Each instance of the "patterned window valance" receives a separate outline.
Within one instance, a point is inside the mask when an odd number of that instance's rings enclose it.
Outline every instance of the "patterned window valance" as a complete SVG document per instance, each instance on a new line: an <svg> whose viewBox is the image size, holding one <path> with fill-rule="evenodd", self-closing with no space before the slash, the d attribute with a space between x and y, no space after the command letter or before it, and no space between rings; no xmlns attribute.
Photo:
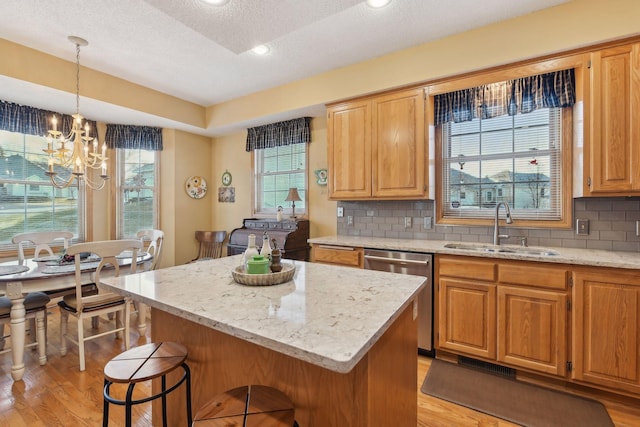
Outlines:
<svg viewBox="0 0 640 427"><path fill-rule="evenodd" d="M310 123L311 117L304 117L296 119L274 123L248 129L246 144L246 151L250 152L257 149L272 148L272 147L311 142Z"/></svg>
<svg viewBox="0 0 640 427"><path fill-rule="evenodd" d="M163 147L162 134L162 128L143 126L124 125L112 124L107 124L107 129L105 138L106 146L113 149L117 148L122 149L140 149L158 151L162 151Z"/></svg>
<svg viewBox="0 0 640 427"><path fill-rule="evenodd" d="M73 123L73 118L72 116L41 109L29 106L24 106L4 101L0 101L0 129L12 132L40 136L47 136L49 128L51 130L51 120L54 115L58 118L59 129L65 135L70 133ZM93 136L97 135L97 126L95 121L89 120L85 120L89 127L90 134Z"/></svg>
<svg viewBox="0 0 640 427"><path fill-rule="evenodd" d="M478 118L486 119L503 115L514 115L520 113L527 113L540 108L561 107L569 107L575 104L575 73L573 69L560 71L480 86L468 89L437 95L434 98L435 125L439 125L448 122L463 122Z"/></svg>

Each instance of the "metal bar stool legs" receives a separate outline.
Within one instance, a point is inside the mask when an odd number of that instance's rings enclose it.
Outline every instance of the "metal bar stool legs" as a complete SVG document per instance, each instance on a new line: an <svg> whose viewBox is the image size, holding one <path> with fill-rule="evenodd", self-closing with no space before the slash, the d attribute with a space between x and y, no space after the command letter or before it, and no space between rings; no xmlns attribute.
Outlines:
<svg viewBox="0 0 640 427"><path fill-rule="evenodd" d="M103 392L104 401L103 420L103 427L107 427L109 419L109 404L125 406L126 427L130 427L132 423L132 409L133 405L149 402L156 399L161 398L162 409L163 427L167 427L167 396L185 382L186 390L187 425L191 426L192 422L191 389L191 376L189 367L184 361L187 355L186 349L182 345L175 343L152 343L143 346L130 349L108 362L105 368L105 376ZM139 399L133 399L133 394L136 383L156 378L161 378L161 391L151 396ZM117 399L111 396L110 389L114 383L128 384L125 400ZM178 367L182 367L184 375L168 389L166 375ZM146 363L153 359L159 360L163 363Z"/></svg>

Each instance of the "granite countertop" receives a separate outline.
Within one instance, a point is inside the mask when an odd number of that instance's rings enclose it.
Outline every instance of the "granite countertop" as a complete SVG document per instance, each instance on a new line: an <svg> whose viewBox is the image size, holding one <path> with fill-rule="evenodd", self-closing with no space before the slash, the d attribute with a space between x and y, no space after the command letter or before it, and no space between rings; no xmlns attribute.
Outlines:
<svg viewBox="0 0 640 427"><path fill-rule="evenodd" d="M308 243L341 246L351 246L369 248L420 252L440 254L462 255L489 258L507 259L594 266L633 269L640 269L640 252L620 252L597 250L552 247L544 248L553 251L555 255L537 255L528 253L508 252L492 252L449 248L444 245L451 244L462 244L472 246L480 246L492 249L510 249L517 250L520 246L508 245L501 245L497 247L490 244L428 240L398 239L335 235L309 239Z"/></svg>
<svg viewBox="0 0 640 427"><path fill-rule="evenodd" d="M119 277L102 279L102 288L122 295L129 296L152 307L316 365L341 373L349 372L411 303L426 283L425 277L388 273L288 260L283 262L295 264L296 272L292 281L275 286L248 286L237 284L233 279L230 271L241 263L241 255L223 258Z"/></svg>

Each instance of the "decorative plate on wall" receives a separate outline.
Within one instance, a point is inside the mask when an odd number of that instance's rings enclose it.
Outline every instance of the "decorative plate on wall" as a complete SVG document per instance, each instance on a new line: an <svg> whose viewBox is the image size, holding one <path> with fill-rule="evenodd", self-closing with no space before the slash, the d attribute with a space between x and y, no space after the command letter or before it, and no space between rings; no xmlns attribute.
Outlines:
<svg viewBox="0 0 640 427"><path fill-rule="evenodd" d="M327 169L319 169L315 171L315 173L317 180L317 184L322 186L327 185Z"/></svg>
<svg viewBox="0 0 640 427"><path fill-rule="evenodd" d="M191 197L195 199L199 199L205 196L207 191L207 184L205 179L201 176L192 176L187 179L185 186L185 190L187 194Z"/></svg>

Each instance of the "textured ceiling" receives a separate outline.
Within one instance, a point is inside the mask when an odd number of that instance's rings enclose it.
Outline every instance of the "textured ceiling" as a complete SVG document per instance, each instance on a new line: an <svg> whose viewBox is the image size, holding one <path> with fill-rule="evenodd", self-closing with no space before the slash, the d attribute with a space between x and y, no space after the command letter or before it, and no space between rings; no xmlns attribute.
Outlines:
<svg viewBox="0 0 640 427"><path fill-rule="evenodd" d="M384 9L372 9L362 0L231 0L226 6L218 7L194 0L1 0L0 5L0 37L70 61L75 61L75 49L66 36L77 35L90 41L81 53L82 65L204 106L208 106L399 50L562 3L567 0L394 0ZM0 76L0 99L66 112L69 105L54 105L65 98L52 91ZM96 108L91 118L114 121L121 117L132 117L132 112L102 103L96 106L83 100L82 105ZM268 55L258 56L249 50L257 44L267 44L271 50ZM153 118L138 114L139 120L146 124L170 126Z"/></svg>

